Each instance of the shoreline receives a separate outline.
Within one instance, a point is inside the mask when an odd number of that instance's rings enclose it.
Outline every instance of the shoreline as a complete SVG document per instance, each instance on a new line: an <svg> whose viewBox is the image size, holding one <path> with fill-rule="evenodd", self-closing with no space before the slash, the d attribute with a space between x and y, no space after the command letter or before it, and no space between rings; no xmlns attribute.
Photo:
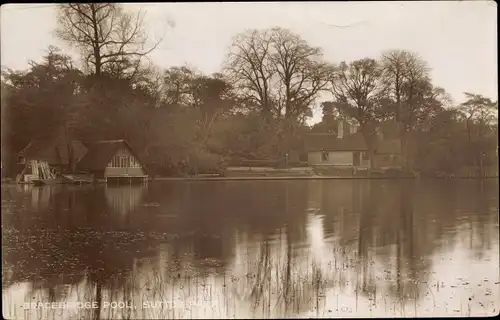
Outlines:
<svg viewBox="0 0 500 320"><path fill-rule="evenodd" d="M479 180L498 179L498 177L476 178L463 177L443 178L436 177L434 178L426 178L404 177L370 177L336 176L260 176L240 176L238 177L160 177L148 180L148 182L161 181L232 181L255 180L333 180L337 179L342 180L358 180L362 179L367 180L466 180Z"/></svg>
<svg viewBox="0 0 500 320"><path fill-rule="evenodd" d="M415 179L413 178L399 178L377 177L360 177L338 176L235 176L231 177L160 177L148 180L148 182L161 181L233 181L256 180L323 180L346 179L408 179Z"/></svg>
<svg viewBox="0 0 500 320"><path fill-rule="evenodd" d="M281 180L418 180L476 180L480 181L483 180L498 179L498 177L488 177L484 178L468 177L453 177L449 178L433 177L423 177L419 178L413 177L387 177L379 176L381 177L351 176L321 176L316 176L243 176L221 177L161 177L149 178L147 182L164 181L248 181ZM15 181L2 180L1 185L17 185ZM105 181L96 181L95 184L106 184ZM61 183L57 185L70 184L68 183ZM87 183L81 185L88 185L93 183ZM29 186L33 184L25 184Z"/></svg>

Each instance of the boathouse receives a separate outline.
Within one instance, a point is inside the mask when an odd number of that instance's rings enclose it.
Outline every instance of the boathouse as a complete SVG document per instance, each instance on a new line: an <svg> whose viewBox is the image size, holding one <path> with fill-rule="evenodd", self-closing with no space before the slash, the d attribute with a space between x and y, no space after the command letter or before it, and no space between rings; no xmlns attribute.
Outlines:
<svg viewBox="0 0 500 320"><path fill-rule="evenodd" d="M87 144L88 150L87 154L78 162L77 166L78 170L92 174L97 179L102 179L108 182L115 182L119 184L137 182L146 183L148 177L146 169L143 163L126 140L110 140L108 141L100 141Z"/></svg>
<svg viewBox="0 0 500 320"><path fill-rule="evenodd" d="M29 142L27 146L18 153L17 158L18 173L16 181L21 182L28 182L39 179L56 179L56 172L63 173L72 172L71 167L75 165L87 152L87 147L80 141L73 141L67 142L63 136L59 135L40 139L35 139Z"/></svg>
<svg viewBox="0 0 500 320"><path fill-rule="evenodd" d="M87 147L82 142L74 140L69 144L64 141L60 138L55 139L37 139L30 141L26 147L18 153L17 162L18 164L23 165L31 161L45 161L51 167L60 169L64 171L70 168L70 154L72 154L72 162L76 164L88 151Z"/></svg>

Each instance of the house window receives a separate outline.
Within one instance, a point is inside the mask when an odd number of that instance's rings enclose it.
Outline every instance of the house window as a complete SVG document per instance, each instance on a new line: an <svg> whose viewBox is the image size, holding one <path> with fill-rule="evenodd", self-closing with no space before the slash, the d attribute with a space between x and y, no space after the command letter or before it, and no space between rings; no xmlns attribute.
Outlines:
<svg viewBox="0 0 500 320"><path fill-rule="evenodd" d="M120 167L125 168L129 167L129 157L127 156L121 156L120 159Z"/></svg>
<svg viewBox="0 0 500 320"><path fill-rule="evenodd" d="M322 161L324 162L328 162L329 160L329 153L324 151L322 153Z"/></svg>
<svg viewBox="0 0 500 320"><path fill-rule="evenodd" d="M354 134L357 133L357 126L356 124L352 124L349 129L350 133L350 134Z"/></svg>
<svg viewBox="0 0 500 320"><path fill-rule="evenodd" d="M140 167L140 163L139 162L135 157L131 157L131 167L138 168Z"/></svg>
<svg viewBox="0 0 500 320"><path fill-rule="evenodd" d="M141 165L139 161L131 153L127 148L123 148L118 150L116 154L113 156L108 165L108 167L115 168L141 168Z"/></svg>
<svg viewBox="0 0 500 320"><path fill-rule="evenodd" d="M369 156L367 152L363 152L362 155L362 160L365 161L369 160Z"/></svg>
<svg viewBox="0 0 500 320"><path fill-rule="evenodd" d="M135 157L128 155L115 155L111 160L111 161L108 166L108 167L117 168L140 168L141 166L139 162Z"/></svg>
<svg viewBox="0 0 500 320"><path fill-rule="evenodd" d="M26 162L24 157L22 156L18 156L18 163L21 164L25 164Z"/></svg>
<svg viewBox="0 0 500 320"><path fill-rule="evenodd" d="M111 160L110 164L107 166L111 167L116 168L120 167L120 159L119 157L115 155Z"/></svg>

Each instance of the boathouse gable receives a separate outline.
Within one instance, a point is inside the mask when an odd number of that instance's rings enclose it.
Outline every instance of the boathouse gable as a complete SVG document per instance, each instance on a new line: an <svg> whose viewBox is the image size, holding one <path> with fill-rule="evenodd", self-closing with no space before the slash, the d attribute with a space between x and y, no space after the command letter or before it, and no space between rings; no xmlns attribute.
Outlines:
<svg viewBox="0 0 500 320"><path fill-rule="evenodd" d="M142 176L146 175L141 162L139 160L133 153L130 149L125 146L123 146L115 152L115 153L109 161L105 169L104 176Z"/></svg>
<svg viewBox="0 0 500 320"><path fill-rule="evenodd" d="M91 173L97 178L111 179L116 178L147 178L147 171L143 163L128 143L124 140L112 140L110 141L99 141L89 145L89 151L85 156L78 164L79 170L85 171Z"/></svg>

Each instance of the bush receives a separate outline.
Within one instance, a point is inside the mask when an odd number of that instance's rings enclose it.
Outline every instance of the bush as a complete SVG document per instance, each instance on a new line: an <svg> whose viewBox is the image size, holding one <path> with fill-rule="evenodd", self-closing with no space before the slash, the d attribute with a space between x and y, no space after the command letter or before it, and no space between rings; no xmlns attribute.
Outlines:
<svg viewBox="0 0 500 320"><path fill-rule="evenodd" d="M307 161L292 161L294 162L290 162L289 161L288 166L293 167L308 167L309 165Z"/></svg>
<svg viewBox="0 0 500 320"><path fill-rule="evenodd" d="M189 161L186 162L186 168L185 172L191 174L219 174L223 172L226 166L221 156L214 154L204 150L197 150L189 155Z"/></svg>
<svg viewBox="0 0 500 320"><path fill-rule="evenodd" d="M270 160L258 160L238 159L234 159L229 162L229 166L238 167L270 167L277 168L282 167L308 167L307 161L289 161L287 166L285 166L284 161Z"/></svg>
<svg viewBox="0 0 500 320"><path fill-rule="evenodd" d="M352 176L353 174L353 169L350 167L330 166L318 166L314 168L315 173L320 175L329 176L341 176L343 177L348 176Z"/></svg>
<svg viewBox="0 0 500 320"><path fill-rule="evenodd" d="M402 177L404 176L404 172L402 170L394 168L390 168L384 171L384 175L387 177L394 178L398 177Z"/></svg>
<svg viewBox="0 0 500 320"><path fill-rule="evenodd" d="M255 160L241 159L237 160L235 159L230 162L230 166L240 167L273 167L277 165L277 161L275 160Z"/></svg>

